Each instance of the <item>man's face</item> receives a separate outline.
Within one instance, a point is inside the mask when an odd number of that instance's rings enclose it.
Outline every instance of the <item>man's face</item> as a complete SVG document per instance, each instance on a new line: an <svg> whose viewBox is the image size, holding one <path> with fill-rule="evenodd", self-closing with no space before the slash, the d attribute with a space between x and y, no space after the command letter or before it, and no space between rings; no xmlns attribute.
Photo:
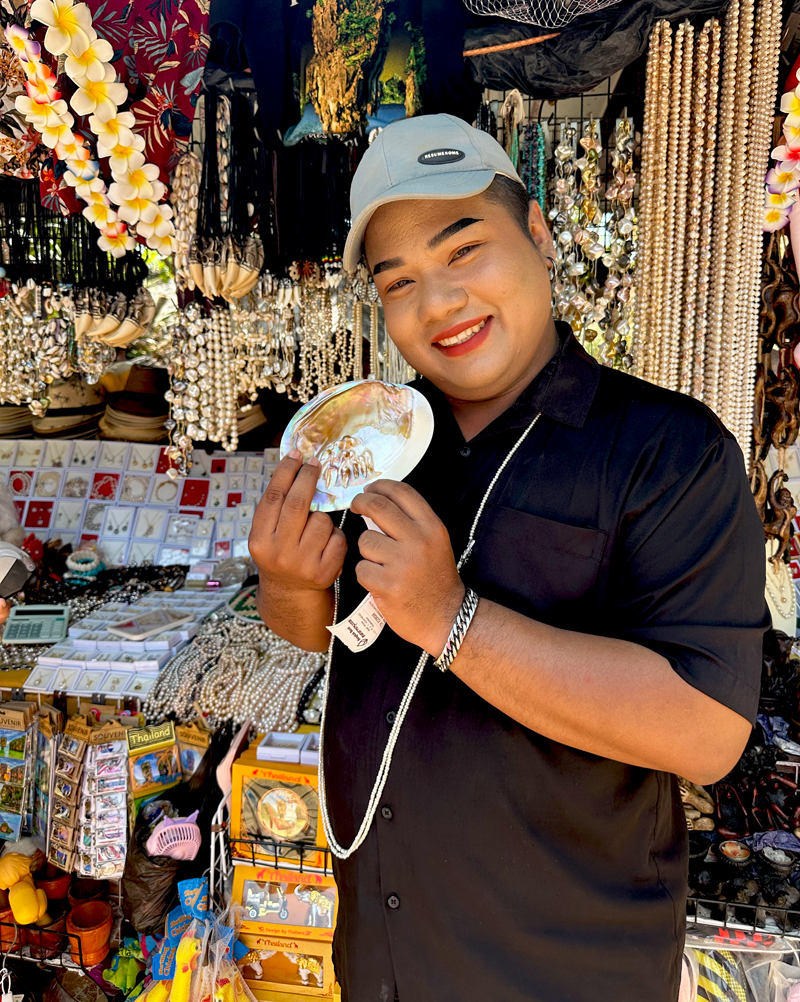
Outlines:
<svg viewBox="0 0 800 1002"><path fill-rule="evenodd" d="M551 355L555 345L550 286L546 265L540 251L503 206L482 194L465 200L400 200L380 207L372 217L365 234L365 253L384 307L387 331L406 360L451 398L467 401L488 400L525 385Z"/></svg>

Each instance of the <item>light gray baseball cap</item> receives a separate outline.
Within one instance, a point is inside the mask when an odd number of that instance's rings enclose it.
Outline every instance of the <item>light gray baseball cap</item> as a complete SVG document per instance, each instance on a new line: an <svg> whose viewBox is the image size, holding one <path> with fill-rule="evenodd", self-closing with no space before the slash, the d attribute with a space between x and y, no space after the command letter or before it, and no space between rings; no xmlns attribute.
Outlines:
<svg viewBox="0 0 800 1002"><path fill-rule="evenodd" d="M497 141L487 133L474 128L462 120L446 113L399 120L383 129L365 153L353 178L350 197L352 225L343 254L343 267L350 272L355 270L361 257L364 233L372 215L382 205L396 200L427 199L433 200L466 198L479 194L488 188L498 173L520 181L511 161Z"/></svg>

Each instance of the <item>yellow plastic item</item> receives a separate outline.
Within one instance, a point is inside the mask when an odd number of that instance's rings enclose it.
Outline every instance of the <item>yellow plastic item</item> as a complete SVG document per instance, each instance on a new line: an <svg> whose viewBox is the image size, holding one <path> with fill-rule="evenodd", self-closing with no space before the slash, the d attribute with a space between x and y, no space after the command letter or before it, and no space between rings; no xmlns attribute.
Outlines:
<svg viewBox="0 0 800 1002"><path fill-rule="evenodd" d="M165 1002L169 999L173 981L169 980L165 981L154 981L151 986L140 998L140 1002Z"/></svg>
<svg viewBox="0 0 800 1002"><path fill-rule="evenodd" d="M7 890L17 883L24 877L30 874L31 858L25 855L18 853L7 853L0 858L0 889Z"/></svg>
<svg viewBox="0 0 800 1002"><path fill-rule="evenodd" d="M176 953L175 975L170 996L170 1002L189 1002L192 977L202 945L200 939L184 935L179 943Z"/></svg>
<svg viewBox="0 0 800 1002"><path fill-rule="evenodd" d="M32 877L29 875L9 888L9 904L15 921L20 925L27 925L35 923L47 913L47 899L44 891L35 888Z"/></svg>

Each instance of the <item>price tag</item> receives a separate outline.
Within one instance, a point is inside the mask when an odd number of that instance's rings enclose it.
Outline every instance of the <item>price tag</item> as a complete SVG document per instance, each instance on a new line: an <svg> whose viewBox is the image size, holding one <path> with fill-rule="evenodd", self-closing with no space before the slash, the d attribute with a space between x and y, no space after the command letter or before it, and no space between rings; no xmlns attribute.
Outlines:
<svg viewBox="0 0 800 1002"><path fill-rule="evenodd" d="M386 624L386 620L378 608L372 595L368 594L351 614L345 619L331 627L326 627L336 638L340 640L353 652L365 650L375 642Z"/></svg>

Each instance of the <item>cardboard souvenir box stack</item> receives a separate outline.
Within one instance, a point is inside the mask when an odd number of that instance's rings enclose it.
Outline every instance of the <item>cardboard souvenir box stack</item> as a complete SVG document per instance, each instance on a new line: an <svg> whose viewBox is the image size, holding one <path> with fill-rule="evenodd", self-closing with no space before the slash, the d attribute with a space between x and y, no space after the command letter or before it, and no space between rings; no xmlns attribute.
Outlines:
<svg viewBox="0 0 800 1002"><path fill-rule="evenodd" d="M235 865L232 899L243 907L240 941L248 951L238 962L249 988L260 1002L298 1002L302 998L339 998L332 962L332 942L338 908L336 884L329 872L330 864L319 809L317 765L306 762L265 761L258 758L258 749L267 739L272 754L308 743L309 734L259 736L233 765L231 847Z"/></svg>

